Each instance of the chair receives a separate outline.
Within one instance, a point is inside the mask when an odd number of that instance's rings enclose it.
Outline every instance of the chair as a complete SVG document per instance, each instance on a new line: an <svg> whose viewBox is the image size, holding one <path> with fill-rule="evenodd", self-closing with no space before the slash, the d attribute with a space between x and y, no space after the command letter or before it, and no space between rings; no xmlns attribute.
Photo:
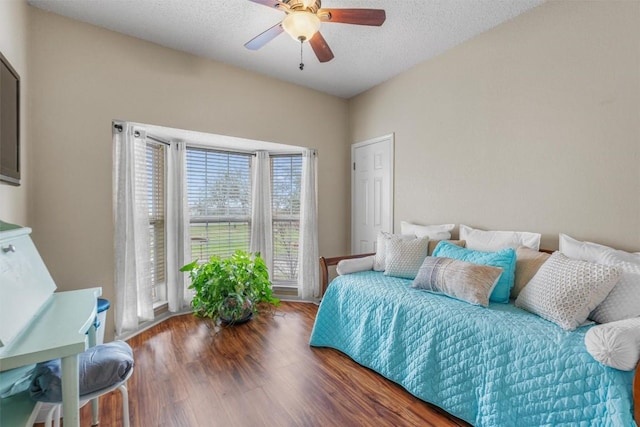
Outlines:
<svg viewBox="0 0 640 427"><path fill-rule="evenodd" d="M98 410L97 399L101 396L117 389L119 389L122 395L123 427L129 427L130 425L129 415L128 392L126 385L127 380L129 379L133 372L133 368L131 368L125 378L121 381L113 384L108 387L102 389L89 394L79 396L80 403L80 407L84 406L88 401L92 401L92 417L93 415L92 425L96 426L99 422L98 417L99 415ZM45 421L45 427L60 427L60 423L62 402L54 402L47 413ZM94 398L95 400L95 404L93 404Z"/></svg>

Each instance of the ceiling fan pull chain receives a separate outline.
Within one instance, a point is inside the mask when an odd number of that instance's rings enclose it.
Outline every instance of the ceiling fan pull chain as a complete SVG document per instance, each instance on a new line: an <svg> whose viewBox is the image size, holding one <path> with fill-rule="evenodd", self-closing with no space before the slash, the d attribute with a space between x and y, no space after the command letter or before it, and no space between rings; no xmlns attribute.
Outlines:
<svg viewBox="0 0 640 427"><path fill-rule="evenodd" d="M300 39L300 61L299 68L302 72L304 68L303 57L303 39Z"/></svg>

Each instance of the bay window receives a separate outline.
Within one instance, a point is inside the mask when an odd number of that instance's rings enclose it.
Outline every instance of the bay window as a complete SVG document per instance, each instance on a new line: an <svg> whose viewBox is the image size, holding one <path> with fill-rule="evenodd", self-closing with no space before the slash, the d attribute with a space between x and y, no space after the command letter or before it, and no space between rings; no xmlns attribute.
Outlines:
<svg viewBox="0 0 640 427"><path fill-rule="evenodd" d="M166 303L170 312L177 312L187 307L190 299L184 274L178 271L181 266L195 259L206 261L212 256L228 257L238 250L248 251L257 243L264 258L270 260L270 275L276 293L289 297L314 298L306 289L317 282L316 274L308 268L317 264L317 244L307 236L313 236L316 225L315 212L315 195L315 152L296 146L297 154L283 154L282 150L292 150L289 146L273 149L277 144L251 141L252 151L233 151L232 147L248 141L216 135L215 139L224 149L207 148L207 144L190 145L184 138L173 138L162 130L162 137L149 135L145 125L113 121L114 155L114 212L115 218L116 298L119 308L116 317L116 334L121 335L154 318L154 308ZM301 215L305 216L304 226L301 230ZM257 201L252 211L253 195Z"/></svg>

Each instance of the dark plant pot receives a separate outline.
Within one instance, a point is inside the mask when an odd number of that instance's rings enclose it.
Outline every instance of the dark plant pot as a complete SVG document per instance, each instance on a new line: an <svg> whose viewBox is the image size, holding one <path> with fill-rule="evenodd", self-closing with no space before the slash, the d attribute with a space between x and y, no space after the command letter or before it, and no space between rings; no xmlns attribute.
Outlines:
<svg viewBox="0 0 640 427"><path fill-rule="evenodd" d="M231 326L232 325L237 325L245 323L252 319L253 315L253 312L249 310L249 311L244 313L241 317L237 318L226 317L221 315L220 320L222 324Z"/></svg>
<svg viewBox="0 0 640 427"><path fill-rule="evenodd" d="M241 314L236 315L236 314L231 315L227 314L224 314L224 308L221 312L219 317L221 322L226 325L233 325L242 324L248 322L253 316L252 306L251 302L247 299L245 303L244 309ZM235 299L231 298L227 298L225 302L227 306L237 307Z"/></svg>

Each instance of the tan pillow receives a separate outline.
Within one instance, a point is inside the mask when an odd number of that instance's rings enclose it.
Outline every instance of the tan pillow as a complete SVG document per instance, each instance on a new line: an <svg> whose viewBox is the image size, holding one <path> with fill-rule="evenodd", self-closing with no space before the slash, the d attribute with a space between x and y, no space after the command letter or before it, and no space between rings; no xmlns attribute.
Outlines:
<svg viewBox="0 0 640 427"><path fill-rule="evenodd" d="M441 240L431 240L429 241L428 250L428 255L431 256L437 245ZM454 245L465 248L466 244L465 240L444 240Z"/></svg>
<svg viewBox="0 0 640 427"><path fill-rule="evenodd" d="M479 265L463 261L441 257L427 257L420 268L416 277L411 286L420 289L435 293L440 293L476 305L487 307L489 303L489 297L504 269L491 266Z"/></svg>
<svg viewBox="0 0 640 427"><path fill-rule="evenodd" d="M522 289L527 285L542 265L550 256L550 254L537 251L525 246L519 246L516 251L516 266L514 286L511 291L511 298L517 298Z"/></svg>

